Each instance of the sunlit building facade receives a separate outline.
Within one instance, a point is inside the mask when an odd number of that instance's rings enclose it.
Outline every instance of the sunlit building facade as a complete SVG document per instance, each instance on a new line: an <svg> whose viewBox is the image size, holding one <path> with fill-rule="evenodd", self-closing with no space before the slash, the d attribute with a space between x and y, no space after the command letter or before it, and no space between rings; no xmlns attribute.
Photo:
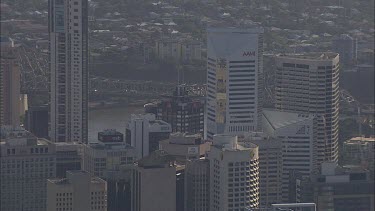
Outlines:
<svg viewBox="0 0 375 211"><path fill-rule="evenodd" d="M317 158L317 164L327 161L338 161L339 114L339 55L336 53L307 53L300 55L281 55L276 57L276 79L275 77L276 87L275 94L276 108L281 111L285 111L303 113L311 113L320 118L317 123L316 146L315 151ZM314 169L319 169L319 165L316 165Z"/></svg>
<svg viewBox="0 0 375 211"><path fill-rule="evenodd" d="M237 135L242 133L261 129L262 96L263 84L263 29L257 28L246 29L226 28L209 28L207 38L207 92L205 116L206 115L205 136L212 141L213 135L223 133Z"/></svg>

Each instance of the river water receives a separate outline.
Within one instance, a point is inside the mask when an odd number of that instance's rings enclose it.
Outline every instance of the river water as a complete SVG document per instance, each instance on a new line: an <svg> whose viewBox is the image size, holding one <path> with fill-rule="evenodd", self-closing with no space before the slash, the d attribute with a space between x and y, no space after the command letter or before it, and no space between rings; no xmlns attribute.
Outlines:
<svg viewBox="0 0 375 211"><path fill-rule="evenodd" d="M115 129L125 135L125 131L126 123L130 117L131 114L138 114L144 112L143 106L125 106L121 107L109 108L91 109L89 112L89 128L88 130L89 142L97 142L97 133L106 129Z"/></svg>

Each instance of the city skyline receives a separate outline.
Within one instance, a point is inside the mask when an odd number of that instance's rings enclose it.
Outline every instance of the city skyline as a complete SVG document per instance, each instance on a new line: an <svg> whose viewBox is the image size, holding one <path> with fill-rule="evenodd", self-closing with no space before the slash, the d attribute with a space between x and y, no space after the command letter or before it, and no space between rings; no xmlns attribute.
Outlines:
<svg viewBox="0 0 375 211"><path fill-rule="evenodd" d="M207 0L181 1L57 0L4 0L0 5L1 18L0 121L0 210L9 211L271 211L287 209L291 211L345 211L358 210L369 211L375 209L374 168L375 145L374 114L374 41L374 12L368 9L374 6L374 1L345 1L339 2L318 0L228 1Z"/></svg>

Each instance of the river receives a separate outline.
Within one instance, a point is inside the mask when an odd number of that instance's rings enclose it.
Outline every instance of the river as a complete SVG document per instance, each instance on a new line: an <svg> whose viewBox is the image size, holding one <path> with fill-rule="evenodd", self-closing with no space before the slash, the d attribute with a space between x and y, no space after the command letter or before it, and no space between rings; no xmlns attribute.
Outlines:
<svg viewBox="0 0 375 211"><path fill-rule="evenodd" d="M121 133L125 134L125 130L126 124L131 114L138 114L144 112L143 106L126 106L122 107L109 108L93 109L89 110L89 128L88 130L89 142L97 142L97 133L106 129L115 129Z"/></svg>

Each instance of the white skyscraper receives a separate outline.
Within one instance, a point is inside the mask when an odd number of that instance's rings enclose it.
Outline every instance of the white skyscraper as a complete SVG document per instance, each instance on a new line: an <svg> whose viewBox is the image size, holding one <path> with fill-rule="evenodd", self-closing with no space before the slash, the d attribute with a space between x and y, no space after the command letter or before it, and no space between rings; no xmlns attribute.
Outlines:
<svg viewBox="0 0 375 211"><path fill-rule="evenodd" d="M219 134L214 136L214 142L207 157L210 163L209 165L210 185L210 211L226 211L245 210L253 208L258 208L259 204L259 165L258 146L250 142L238 144L238 140L237 136Z"/></svg>
<svg viewBox="0 0 375 211"><path fill-rule="evenodd" d="M317 140L318 145L316 149L317 164L327 161L338 161L339 116L339 55L336 53L307 53L300 55L280 55L276 57L275 99L276 103L275 108L281 111L285 111L303 113L311 113L321 117L317 124L318 129ZM315 165L315 169L319 169L319 165Z"/></svg>
<svg viewBox="0 0 375 211"><path fill-rule="evenodd" d="M50 47L50 135L51 140L55 142L87 142L88 116L88 0L49 0L49 25Z"/></svg>
<svg viewBox="0 0 375 211"><path fill-rule="evenodd" d="M226 28L209 28L207 38L207 82L206 129L205 137L212 140L214 134L219 134L223 133L236 135L248 131L261 130L262 95L263 85L263 29L259 28L246 29Z"/></svg>

